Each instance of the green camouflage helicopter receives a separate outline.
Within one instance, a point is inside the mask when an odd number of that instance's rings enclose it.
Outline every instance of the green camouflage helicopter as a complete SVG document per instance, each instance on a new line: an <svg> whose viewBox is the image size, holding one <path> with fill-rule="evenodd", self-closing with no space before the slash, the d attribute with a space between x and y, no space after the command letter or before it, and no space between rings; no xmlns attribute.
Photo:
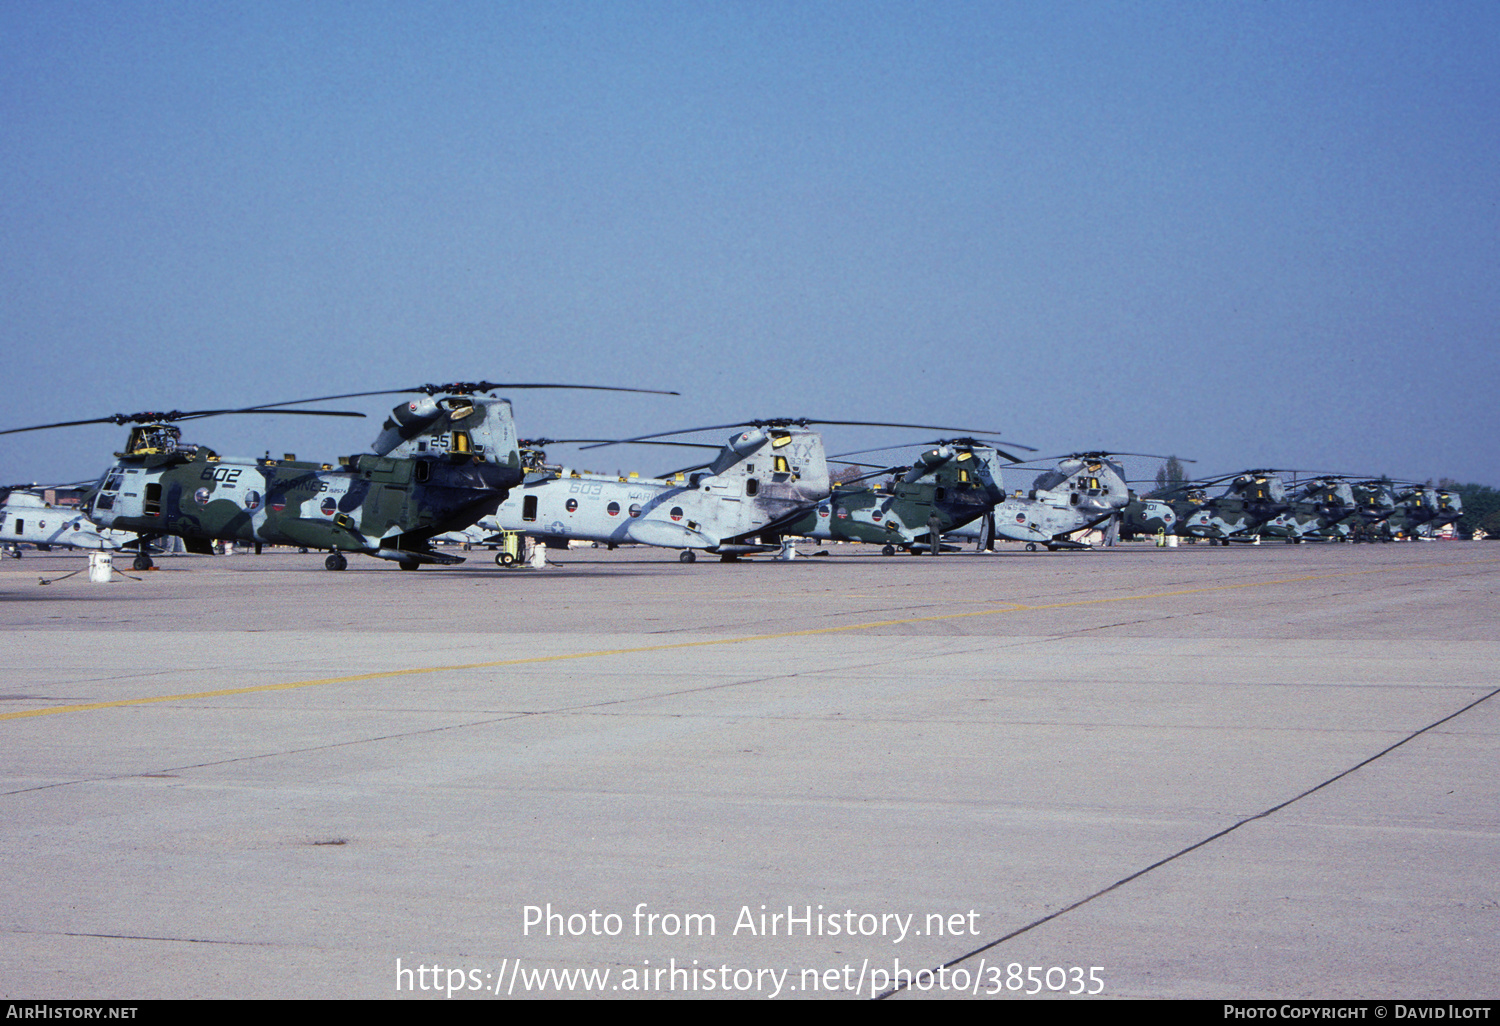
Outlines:
<svg viewBox="0 0 1500 1026"><path fill-rule="evenodd" d="M1282 538L1294 544L1310 540L1345 541L1350 538L1358 516L1358 509L1350 483L1340 475L1324 475L1292 486L1288 501L1289 508L1263 525L1263 534Z"/></svg>
<svg viewBox="0 0 1500 1026"><path fill-rule="evenodd" d="M443 532L466 527L492 511L524 476L510 401L480 394L499 388L569 388L637 392L651 390L571 385L464 382L330 396L246 408L121 415L7 431L0 434L92 423L134 424L123 451L84 498L84 508L99 527L134 532L137 571L152 567L146 544L163 536L181 537L188 552L210 553L215 542L284 545L329 551L324 567L343 571L351 551L396 562L404 569L462 562L462 558L433 550L430 539ZM288 409L299 404L414 392L423 396L393 409L369 453L340 458L338 465L273 458L228 458L202 445L183 443L176 422L230 414L269 413L363 417L361 413Z"/></svg>
<svg viewBox="0 0 1500 1026"><path fill-rule="evenodd" d="M1353 490L1359 513L1365 522L1353 535L1354 540L1389 541L1398 539L1431 538L1442 528L1457 521L1462 516L1462 500L1456 492L1413 482L1398 482L1383 478L1354 483Z"/></svg>
<svg viewBox="0 0 1500 1026"><path fill-rule="evenodd" d="M1005 496L1000 456L1017 463L1016 458L972 437L930 442L936 447L923 452L909 467L892 467L864 477L899 474L887 487L836 485L826 500L784 529L786 533L821 540L856 541L882 545L884 555L894 555L898 549L935 554L943 549L942 536L985 516ZM842 456L862 455L856 451Z"/></svg>
<svg viewBox="0 0 1500 1026"><path fill-rule="evenodd" d="M1164 531L1194 538L1207 538L1211 544L1228 545L1232 542L1257 541L1266 524L1289 511L1285 486L1274 470L1245 470L1202 480L1179 482L1157 490L1127 505L1122 514L1122 534L1127 537ZM1208 497L1208 488L1229 481L1225 492L1218 496Z"/></svg>

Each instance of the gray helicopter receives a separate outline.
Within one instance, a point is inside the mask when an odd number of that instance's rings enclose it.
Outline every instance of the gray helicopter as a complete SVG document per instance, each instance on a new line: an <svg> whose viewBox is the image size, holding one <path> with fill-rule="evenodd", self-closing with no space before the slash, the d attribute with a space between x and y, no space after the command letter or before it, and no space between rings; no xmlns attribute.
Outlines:
<svg viewBox="0 0 1500 1026"><path fill-rule="evenodd" d="M973 524L948 534L951 538L975 541L981 549L991 548L996 537L1025 543L1027 551L1072 549L1081 550L1093 547L1075 536L1099 528L1105 532L1105 544L1112 544L1117 537L1122 512L1134 497L1126 481L1123 468L1113 457L1146 454L1092 452L1045 458L1058 460L1056 466L1037 475L1030 489L1017 492L996 505L990 513Z"/></svg>
<svg viewBox="0 0 1500 1026"><path fill-rule="evenodd" d="M831 484L823 438L811 425L832 425L943 430L932 426L878 422L777 418L608 440L538 440L532 444L588 443L586 449L623 443L715 448L701 443L664 441L672 436L739 428L710 461L651 478L598 474L545 464L533 457L533 471L483 526L525 534L553 547L565 547L572 539L614 546L633 543L680 549L679 560L693 563L700 551L730 562L746 555L787 551L788 536L800 533L799 524L830 496ZM506 564L507 553L500 553L495 561Z"/></svg>

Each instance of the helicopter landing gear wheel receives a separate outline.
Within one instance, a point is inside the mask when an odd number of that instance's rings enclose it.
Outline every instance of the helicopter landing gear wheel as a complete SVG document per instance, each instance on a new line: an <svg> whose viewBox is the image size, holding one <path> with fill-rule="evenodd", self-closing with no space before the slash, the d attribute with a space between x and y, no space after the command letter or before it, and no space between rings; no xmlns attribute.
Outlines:
<svg viewBox="0 0 1500 1026"><path fill-rule="evenodd" d="M135 557L133 561L133 569L137 571L144 571L152 569L154 564L150 556L143 552Z"/></svg>
<svg viewBox="0 0 1500 1026"><path fill-rule="evenodd" d="M1035 542L1028 542L1025 547L1026 551L1031 552L1037 552L1037 546Z"/></svg>
<svg viewBox="0 0 1500 1026"><path fill-rule="evenodd" d="M696 561L696 553L691 550L685 550L679 554L679 561L685 563L692 563Z"/></svg>
<svg viewBox="0 0 1500 1026"><path fill-rule="evenodd" d="M896 552L894 545L887 544L882 549L882 555L887 557L894 556Z"/></svg>
<svg viewBox="0 0 1500 1026"><path fill-rule="evenodd" d="M400 562L398 564L401 570L406 571L416 571L422 564L415 562Z"/></svg>
<svg viewBox="0 0 1500 1026"><path fill-rule="evenodd" d="M335 552L327 557L325 561L325 569L331 571L344 571L347 567L347 560L342 554Z"/></svg>
<svg viewBox="0 0 1500 1026"><path fill-rule="evenodd" d="M504 567L512 566L516 561L515 556L508 552L503 551L496 553L495 560L496 565Z"/></svg>

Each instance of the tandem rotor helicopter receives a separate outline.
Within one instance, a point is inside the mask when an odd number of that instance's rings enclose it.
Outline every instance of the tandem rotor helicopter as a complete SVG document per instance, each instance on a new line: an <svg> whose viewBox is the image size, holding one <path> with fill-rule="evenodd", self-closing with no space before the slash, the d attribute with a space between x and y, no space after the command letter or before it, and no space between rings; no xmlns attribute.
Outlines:
<svg viewBox="0 0 1500 1026"><path fill-rule="evenodd" d="M55 547L100 550L120 550L135 537L127 532L101 529L77 508L55 505L37 491L38 485L32 484L0 487L0 549L16 558L21 558L21 544L29 544L44 552Z"/></svg>
<svg viewBox="0 0 1500 1026"><path fill-rule="evenodd" d="M181 537L188 552L210 553L214 542L285 545L328 551L327 570L345 570L347 553L363 553L413 570L424 564L462 562L464 558L433 550L433 536L466 527L492 512L524 475L510 400L484 395L497 389L560 388L677 394L652 390L598 386L480 381L325 396L243 408L126 414L2 431L0 435L86 424L134 424L115 462L85 495L82 508L99 527L134 533L135 570L150 569L149 542L165 536ZM226 458L205 446L183 442L177 422L223 415L282 413L300 415L363 417L359 412L294 409L304 404L411 392L423 396L393 408L369 453L339 458L338 465L275 458Z"/></svg>
<svg viewBox="0 0 1500 1026"><path fill-rule="evenodd" d="M884 556L894 555L898 549L931 553L954 547L942 544L943 535L986 515L1004 496L1001 456L1015 464L1017 458L973 437L918 442L935 447L924 451L908 466L891 467L863 477L899 474L885 486L840 483L825 502L788 527L787 531L817 540L856 541L881 545ZM840 454L852 457L890 447ZM1011 447L1032 450L1007 442Z"/></svg>
<svg viewBox="0 0 1500 1026"><path fill-rule="evenodd" d="M804 534L803 524L830 495L831 485L823 439L812 425L831 425L946 430L927 425L792 418L770 418L611 440L573 439L573 443L668 445L719 449L714 459L654 478L618 477L541 465L500 507L495 517L482 524L535 537L550 545L564 546L570 538L613 545L637 543L680 549L680 561L693 562L700 550L730 562L742 556L784 550L789 536ZM723 445L662 441L670 437L725 429L742 428ZM537 445L566 441L543 439Z"/></svg>
<svg viewBox="0 0 1500 1026"><path fill-rule="evenodd" d="M1037 475L1030 489L1003 499L979 521L953 533L955 537L977 540L980 549L990 548L996 537L1024 543L1029 552L1045 546L1049 551L1090 549L1089 545L1072 536L1102 527L1109 545L1119 536L1126 509L1139 501L1129 487L1117 457L1165 458L1150 454L1091 451L1044 458L1058 461L1054 467Z"/></svg>

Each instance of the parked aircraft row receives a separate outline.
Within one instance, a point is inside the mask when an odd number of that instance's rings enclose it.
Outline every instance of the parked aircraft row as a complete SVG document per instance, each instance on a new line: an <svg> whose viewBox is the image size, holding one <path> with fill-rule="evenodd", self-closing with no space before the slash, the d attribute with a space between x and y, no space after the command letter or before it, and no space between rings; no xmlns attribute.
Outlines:
<svg viewBox="0 0 1500 1026"><path fill-rule="evenodd" d="M965 437L926 443L911 461L835 485L821 435L808 420L767 420L702 430L736 429L724 443L664 442L716 451L706 462L655 478L596 474L549 463L541 444L518 440L510 401L488 394L499 388L603 387L476 382L420 386L421 397L393 408L369 452L343 457L334 464L270 458L227 458L202 445L184 443L176 422L220 415L280 412L327 416L363 416L339 411L290 409L301 404L387 393L361 393L226 410L131 414L40 427L108 422L134 425L124 448L75 510L66 514L21 491L4 497L3 541L135 549L137 570L152 565L148 546L157 539L180 537L189 552L208 552L216 542L286 545L325 551L327 569L342 570L350 552L396 561L403 569L463 559L434 547L432 541L454 530L493 544L503 532L517 532L554 547L574 540L673 547L689 562L701 551L726 559L785 549L797 538L864 541L914 553L1004 537L1051 549L1087 547L1077 536L1096 527L1107 535L1176 532L1226 543L1269 535L1296 541L1429 533L1459 516L1457 495L1429 488L1323 477L1297 485L1291 495L1274 471L1252 471L1140 498L1130 489L1119 461L1107 452L1069 454L1038 475L1029 488L1007 494L1002 472L1021 460L987 441ZM1207 490L1228 481L1225 494L1210 498ZM660 441L675 432L625 441Z"/></svg>

